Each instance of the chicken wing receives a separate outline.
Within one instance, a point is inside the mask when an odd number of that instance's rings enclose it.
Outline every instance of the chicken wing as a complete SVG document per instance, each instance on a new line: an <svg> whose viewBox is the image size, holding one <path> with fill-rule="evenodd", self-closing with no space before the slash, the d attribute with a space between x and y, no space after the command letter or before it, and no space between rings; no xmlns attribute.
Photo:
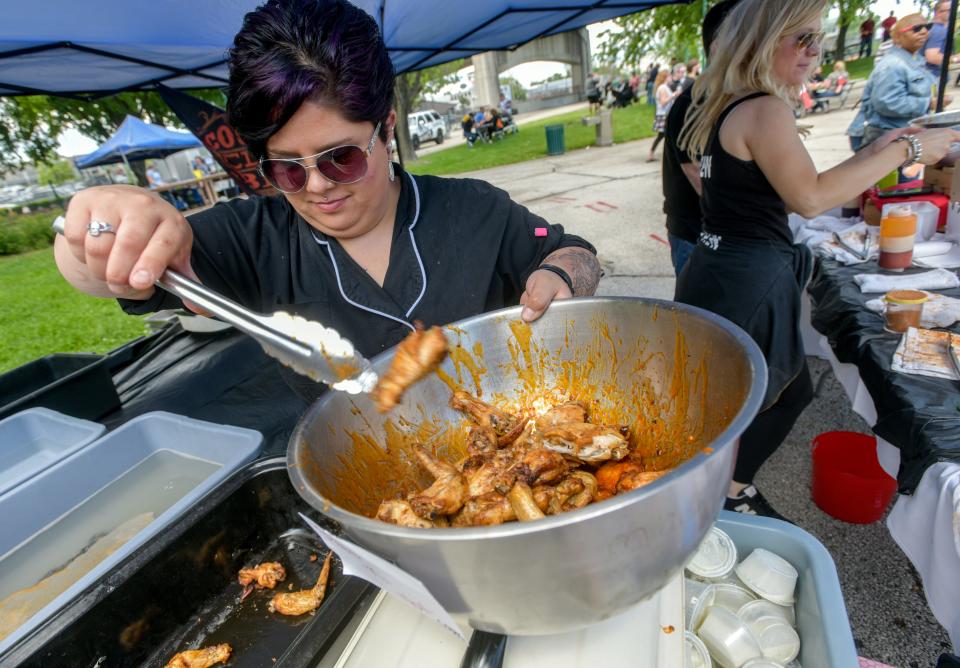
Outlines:
<svg viewBox="0 0 960 668"><path fill-rule="evenodd" d="M494 452L468 457L462 464L463 477L466 481L468 497L474 497L495 491L505 495L516 481L516 473L512 470L515 463L514 454L506 450L499 450Z"/></svg>
<svg viewBox="0 0 960 668"><path fill-rule="evenodd" d="M557 483L571 466L561 454L542 448L536 448L524 453L512 470L516 474L518 479L531 486L535 485Z"/></svg>
<svg viewBox="0 0 960 668"><path fill-rule="evenodd" d="M531 489L525 482L518 481L510 491L507 497L515 513L518 520L522 522L535 520L545 517L544 513L538 508Z"/></svg>
<svg viewBox="0 0 960 668"><path fill-rule="evenodd" d="M453 393L450 402L450 407L465 413L481 426L490 428L496 433L498 446L503 447L511 443L519 436L525 425L525 421L483 402L464 391L458 390Z"/></svg>
<svg viewBox="0 0 960 668"><path fill-rule="evenodd" d="M467 431L467 453L470 455L475 455L493 452L498 449L498 439L496 434L492 428L478 425L471 425Z"/></svg>
<svg viewBox="0 0 960 668"><path fill-rule="evenodd" d="M259 588L264 588L273 589L277 582L281 582L285 579L286 575L284 567L278 562L265 562L251 568L242 568L239 572L238 579L240 586L246 586L254 584Z"/></svg>
<svg viewBox="0 0 960 668"><path fill-rule="evenodd" d="M545 429L542 434L543 446L549 450L573 456L583 461L593 463L612 459L617 460L624 458L628 453L628 442L619 430L604 426L585 423L568 423Z"/></svg>
<svg viewBox="0 0 960 668"><path fill-rule="evenodd" d="M406 389L438 367L449 352L447 341L441 328L435 326L427 330L423 329L422 323L416 322L414 331L398 344L396 352L386 373L382 375L372 393L372 398L380 412L385 412L395 407L400 401Z"/></svg>
<svg viewBox="0 0 960 668"><path fill-rule="evenodd" d="M544 413L536 418L536 426L538 430L543 430L563 424L576 423L585 423L587 416L586 408L581 403L572 401L552 407Z"/></svg>
<svg viewBox="0 0 960 668"><path fill-rule="evenodd" d="M621 477L626 473L632 471L642 471L642 465L640 461L629 456L619 461L608 461L598 468L595 474L600 490L608 493L612 495L616 493L618 483Z"/></svg>
<svg viewBox="0 0 960 668"><path fill-rule="evenodd" d="M467 486L463 476L454 466L435 459L421 446L416 446L414 452L421 465L436 479L432 485L418 494L414 494L409 497L410 504L416 514L424 518L432 520L441 515L453 515L461 509L467 498Z"/></svg>
<svg viewBox="0 0 960 668"><path fill-rule="evenodd" d="M665 475L669 471L650 471L646 472L638 470L632 470L623 474L620 478L617 484L617 492L620 493L633 490L648 484Z"/></svg>
<svg viewBox="0 0 960 668"><path fill-rule="evenodd" d="M451 525L456 527L497 525L518 519L509 500L501 493L493 491L469 499L458 514L453 517Z"/></svg>
<svg viewBox="0 0 960 668"><path fill-rule="evenodd" d="M573 471L568 476L557 488L567 484L569 489L573 490L577 487L580 488L573 492L562 502L562 508L566 511L584 507L592 502L595 498L599 489L597 479L590 473L586 471Z"/></svg>
<svg viewBox="0 0 960 668"><path fill-rule="evenodd" d="M407 527L422 528L433 528L435 523L421 517L416 514L408 501L399 499L394 499L381 502L376 515L377 519L389 523Z"/></svg>
<svg viewBox="0 0 960 668"><path fill-rule="evenodd" d="M311 589L294 592L282 592L275 595L271 600L268 607L270 611L291 616L299 616L314 611L319 607L323 600L329 575L332 553L329 552L324 562L316 585Z"/></svg>
<svg viewBox="0 0 960 668"><path fill-rule="evenodd" d="M232 651L231 645L224 643L215 646L194 650L189 650L178 653L167 663L165 668L208 668L217 664L228 662Z"/></svg>

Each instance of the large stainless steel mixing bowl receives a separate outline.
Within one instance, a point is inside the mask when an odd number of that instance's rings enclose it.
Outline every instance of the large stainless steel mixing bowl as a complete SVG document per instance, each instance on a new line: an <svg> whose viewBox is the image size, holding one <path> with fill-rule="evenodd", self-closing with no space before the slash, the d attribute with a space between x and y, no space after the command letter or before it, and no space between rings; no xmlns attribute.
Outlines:
<svg viewBox="0 0 960 668"><path fill-rule="evenodd" d="M288 468L295 487L312 506L341 523L347 536L417 576L456 619L480 630L517 635L545 634L570 630L601 621L653 595L679 572L716 518L731 477L737 439L756 414L765 391L766 367L760 350L744 332L722 318L693 307L647 299L591 298L554 303L543 318L528 327L519 322L519 307L483 315L457 323L446 331L449 341L457 346L442 370L488 400L518 400L530 407L532 397L573 396L590 401L605 422L631 424L640 451L652 461L686 461L652 484L576 511L532 522L463 529L410 529L363 517L417 474L405 451L414 441L449 442L449 460L454 461L462 416L446 406L451 392L443 380L433 375L410 389L399 409L385 417L378 414L369 399L329 391L301 418L288 450ZM392 355L389 351L373 362L381 373Z"/></svg>

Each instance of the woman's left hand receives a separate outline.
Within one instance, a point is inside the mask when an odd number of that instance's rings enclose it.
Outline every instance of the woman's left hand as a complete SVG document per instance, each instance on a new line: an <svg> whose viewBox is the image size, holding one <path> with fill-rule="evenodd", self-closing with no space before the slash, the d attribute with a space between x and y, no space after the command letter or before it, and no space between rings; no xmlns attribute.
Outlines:
<svg viewBox="0 0 960 668"><path fill-rule="evenodd" d="M525 290L520 299L520 304L524 306L521 316L525 322L531 322L541 317L553 300L558 299L569 299L573 296L565 281L553 272L541 269L533 272L529 277L526 283Z"/></svg>

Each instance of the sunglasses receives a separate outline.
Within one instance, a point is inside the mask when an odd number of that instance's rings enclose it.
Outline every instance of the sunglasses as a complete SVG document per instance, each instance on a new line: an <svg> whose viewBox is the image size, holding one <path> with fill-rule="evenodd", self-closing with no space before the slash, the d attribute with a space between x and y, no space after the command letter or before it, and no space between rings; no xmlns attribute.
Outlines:
<svg viewBox="0 0 960 668"><path fill-rule="evenodd" d="M359 181L367 174L368 158L372 152L382 123L377 123L366 148L354 145L347 145L334 147L312 156L289 159L260 159L259 171L268 182L278 190L286 194L294 194L304 189L308 179L308 169L315 167L327 180L340 184L351 184ZM303 163L313 159L313 164L308 165Z"/></svg>
<svg viewBox="0 0 960 668"><path fill-rule="evenodd" d="M901 32L908 32L919 33L924 30L928 31L932 28L933 24L931 23L925 23L907 27L902 29Z"/></svg>
<svg viewBox="0 0 960 668"><path fill-rule="evenodd" d="M814 48L819 49L825 37L825 33L821 31L819 32L806 32L798 34L796 38L796 46L798 51L802 51L814 49Z"/></svg>

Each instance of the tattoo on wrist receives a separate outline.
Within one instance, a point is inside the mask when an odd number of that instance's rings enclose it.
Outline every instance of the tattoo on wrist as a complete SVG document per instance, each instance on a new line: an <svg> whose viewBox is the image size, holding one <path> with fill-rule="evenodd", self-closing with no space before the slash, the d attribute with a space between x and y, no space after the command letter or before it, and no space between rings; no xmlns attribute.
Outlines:
<svg viewBox="0 0 960 668"><path fill-rule="evenodd" d="M586 249L577 247L560 248L545 258L543 262L547 264L558 264L568 273L572 281L574 296L592 296L597 288L601 273L600 263L595 255Z"/></svg>

